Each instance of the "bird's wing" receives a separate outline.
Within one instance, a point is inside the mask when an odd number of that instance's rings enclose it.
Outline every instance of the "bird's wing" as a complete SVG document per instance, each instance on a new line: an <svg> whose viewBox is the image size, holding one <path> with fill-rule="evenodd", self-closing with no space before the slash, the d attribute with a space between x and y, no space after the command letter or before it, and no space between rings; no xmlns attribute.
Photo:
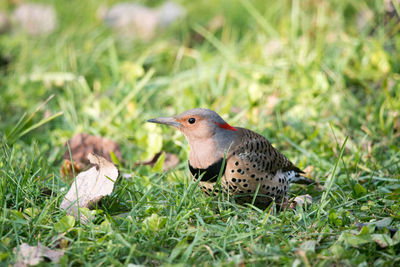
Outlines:
<svg viewBox="0 0 400 267"><path fill-rule="evenodd" d="M226 184L233 194L243 194L245 193L252 194L258 191L261 194L278 199L282 197L288 189L289 180L285 173L292 170L296 172L302 172L295 166L282 154L273 147L267 139L260 135L244 128L237 128L239 137L233 147L234 149L230 150L227 157L227 164L225 172Z"/></svg>
<svg viewBox="0 0 400 267"><path fill-rule="evenodd" d="M244 161L248 162L252 168L257 170L258 172L269 173L275 173L279 170L284 172L289 171L294 171L300 173L304 172L297 167L275 148L271 144L265 137L247 129L237 127L238 131L240 131L241 137L235 150L230 151L230 155L235 156Z"/></svg>

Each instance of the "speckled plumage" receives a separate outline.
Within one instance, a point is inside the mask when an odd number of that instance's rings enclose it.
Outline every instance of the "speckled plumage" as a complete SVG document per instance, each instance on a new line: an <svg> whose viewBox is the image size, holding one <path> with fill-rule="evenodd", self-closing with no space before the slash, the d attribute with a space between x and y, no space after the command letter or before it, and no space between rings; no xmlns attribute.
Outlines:
<svg viewBox="0 0 400 267"><path fill-rule="evenodd" d="M276 149L270 143L266 138L252 131L242 128L236 127L239 137L228 152L226 158L226 166L224 174L221 180L221 184L225 191L236 196L239 202L250 202L257 191L256 203L260 204L263 203L267 205L274 199L278 203L282 201L288 191L290 182L301 175L298 174L303 172L298 168ZM205 193L210 194L211 192L218 193L214 188L216 181L210 182L201 182L199 184L201 188Z"/></svg>
<svg viewBox="0 0 400 267"><path fill-rule="evenodd" d="M302 171L298 168L276 149L271 144L265 137L247 129L229 126L216 112L205 109L192 109L170 119L161 118L163 120L172 120L166 123L157 119L149 120L152 122L170 124L182 131L189 142L191 149L189 160L189 168L195 180L202 178L198 185L207 194L218 194L220 190L215 187L219 173L222 172L220 189L234 197L239 203L252 202L255 193L258 193L254 203L258 206L268 206L273 199L278 203L283 202L291 182L309 183L312 181L300 175ZM186 122L191 118L196 120L193 125Z"/></svg>

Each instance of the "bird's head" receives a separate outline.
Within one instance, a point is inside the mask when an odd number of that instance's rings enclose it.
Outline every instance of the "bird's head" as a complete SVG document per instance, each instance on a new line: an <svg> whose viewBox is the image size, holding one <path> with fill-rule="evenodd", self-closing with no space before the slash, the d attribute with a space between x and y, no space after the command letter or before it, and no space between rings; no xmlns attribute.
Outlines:
<svg viewBox="0 0 400 267"><path fill-rule="evenodd" d="M176 128L182 132L189 141L202 140L209 138L213 138L215 134L227 132L226 133L232 132L238 130L227 123L215 112L211 110L202 108L194 108L186 111L176 116L170 117L162 117L149 120L148 122L164 124L172 126Z"/></svg>

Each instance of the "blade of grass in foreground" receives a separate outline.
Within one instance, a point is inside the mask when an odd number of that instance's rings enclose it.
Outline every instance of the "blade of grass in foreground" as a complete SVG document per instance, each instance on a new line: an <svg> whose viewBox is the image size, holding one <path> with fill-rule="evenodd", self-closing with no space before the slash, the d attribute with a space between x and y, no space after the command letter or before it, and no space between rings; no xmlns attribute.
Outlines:
<svg viewBox="0 0 400 267"><path fill-rule="evenodd" d="M317 216L318 220L320 219L320 215L322 210L328 203L327 197L330 192L333 185L336 179L336 176L335 176L337 168L341 159L342 158L346 143L348 139L348 137L347 135L341 147L339 156L337 159L332 172L331 175L327 181L327 183L326 190L323 192L318 210Z"/></svg>

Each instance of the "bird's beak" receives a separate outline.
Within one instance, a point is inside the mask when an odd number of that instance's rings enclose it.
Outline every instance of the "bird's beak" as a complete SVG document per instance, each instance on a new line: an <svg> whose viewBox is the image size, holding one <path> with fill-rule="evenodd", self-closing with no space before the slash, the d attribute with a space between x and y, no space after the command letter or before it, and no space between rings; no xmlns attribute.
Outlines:
<svg viewBox="0 0 400 267"><path fill-rule="evenodd" d="M163 124L172 126L178 128L182 127L183 125L176 120L175 118L171 117L158 117L160 118L156 118L148 120L147 122Z"/></svg>

